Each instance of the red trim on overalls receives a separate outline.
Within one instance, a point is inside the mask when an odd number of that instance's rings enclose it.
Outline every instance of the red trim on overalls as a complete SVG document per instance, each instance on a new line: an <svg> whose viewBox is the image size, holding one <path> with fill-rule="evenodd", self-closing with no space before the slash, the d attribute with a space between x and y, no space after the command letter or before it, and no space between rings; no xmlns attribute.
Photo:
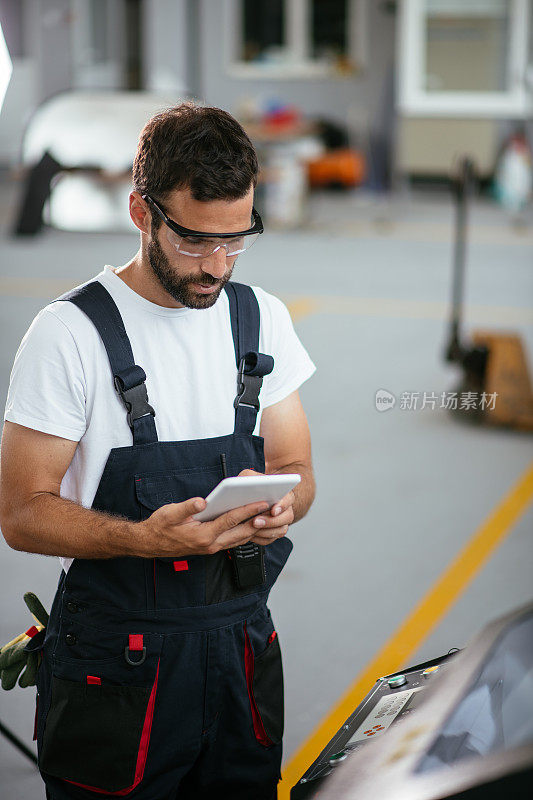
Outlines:
<svg viewBox="0 0 533 800"><path fill-rule="evenodd" d="M38 632L39 634L39 629L35 626L31 626L25 633L25 635L31 638L33 638Z"/></svg>
<svg viewBox="0 0 533 800"><path fill-rule="evenodd" d="M175 571L184 571L188 570L188 563L185 559L180 561L175 561L173 562L173 566Z"/></svg>
<svg viewBox="0 0 533 800"><path fill-rule="evenodd" d="M86 680L88 685L101 685L102 682L100 677L96 676L88 675L87 676Z"/></svg>
<svg viewBox="0 0 533 800"><path fill-rule="evenodd" d="M39 699L39 695L37 692L36 699L36 703L34 720L33 741L37 741L37 733L38 719Z"/></svg>
<svg viewBox="0 0 533 800"><path fill-rule="evenodd" d="M134 651L143 651L143 634L129 634L129 650Z"/></svg>
<svg viewBox="0 0 533 800"><path fill-rule="evenodd" d="M147 706L138 752L134 780L132 785L124 789L118 790L114 792L91 786L86 785L66 779L66 782L73 784L96 793L105 794L112 796L122 796L127 794L133 790L142 780L144 773L147 757L154 711L159 669L159 659L158 661L156 675Z"/></svg>
<svg viewBox="0 0 533 800"><path fill-rule="evenodd" d="M252 715L253 726L256 739L264 746L269 746L274 743L267 736L253 693L254 657L245 622L244 626L245 640L245 666L246 680Z"/></svg>

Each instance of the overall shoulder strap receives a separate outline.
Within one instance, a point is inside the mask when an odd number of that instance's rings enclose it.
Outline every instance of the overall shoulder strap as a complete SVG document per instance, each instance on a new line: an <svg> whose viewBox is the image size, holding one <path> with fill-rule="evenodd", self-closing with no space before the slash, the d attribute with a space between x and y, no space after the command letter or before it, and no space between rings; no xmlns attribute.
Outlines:
<svg viewBox="0 0 533 800"><path fill-rule="evenodd" d="M127 335L121 315L111 295L99 281L94 281L80 288L73 290L56 299L72 302L85 313L95 326L103 342L109 359L115 387L127 410L127 420L133 435L133 445L145 444L157 441L157 434L154 420L155 412L148 402L148 397L145 383L146 375L143 369L135 364L130 341Z"/></svg>
<svg viewBox="0 0 533 800"><path fill-rule="evenodd" d="M257 298L250 286L230 281L225 287L229 302L232 333L234 343L237 371L237 395L234 400L235 414L235 433L245 433L252 434L255 427L257 415L260 407L259 396L264 376L272 372L274 365L274 357L258 352L259 344L260 313Z"/></svg>

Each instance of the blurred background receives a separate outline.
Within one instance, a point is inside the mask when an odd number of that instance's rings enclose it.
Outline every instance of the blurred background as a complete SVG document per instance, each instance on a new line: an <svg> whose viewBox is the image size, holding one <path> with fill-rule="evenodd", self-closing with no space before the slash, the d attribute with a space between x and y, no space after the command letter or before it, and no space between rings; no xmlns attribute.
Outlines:
<svg viewBox="0 0 533 800"><path fill-rule="evenodd" d="M488 621L531 598L533 544L532 397L533 326L533 0L33 0L0 0L0 183L1 266L0 271L0 400L4 405L15 351L35 314L53 298L110 265L123 265L137 250L138 236L128 214L131 163L140 129L153 112L188 98L227 109L243 124L258 149L262 169L255 202L265 221L265 236L236 266L235 280L261 286L286 301L298 333L319 369L300 392L311 426L318 491L313 509L292 531L295 550L270 600L283 646L286 687L285 784L302 773L313 730L324 746L332 713L346 692L356 706L378 676L462 646ZM3 643L30 625L21 594L32 589L49 607L59 576L58 560L13 551L1 542L0 639ZM39 779L30 761L0 736L0 768L6 796L28 800L42 796ZM0 694L0 720L32 747L34 693L20 688Z"/></svg>

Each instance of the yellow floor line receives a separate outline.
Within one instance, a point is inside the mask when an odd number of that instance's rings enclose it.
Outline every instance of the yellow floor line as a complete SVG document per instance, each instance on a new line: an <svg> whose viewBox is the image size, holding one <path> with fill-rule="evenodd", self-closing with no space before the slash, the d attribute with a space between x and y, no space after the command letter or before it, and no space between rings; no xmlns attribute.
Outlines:
<svg viewBox="0 0 533 800"><path fill-rule="evenodd" d="M447 319L449 312L449 303L437 301L406 300L391 298L378 298L323 296L298 296L284 299L294 322L310 314L318 312L333 314L350 314L363 317L423 319ZM72 288L72 281L60 279L32 278L24 278L8 276L0 276L0 297L39 297L52 299ZM465 310L471 324L498 324L514 326L518 324L533 324L533 313L528 307L482 306L468 305Z"/></svg>
<svg viewBox="0 0 533 800"><path fill-rule="evenodd" d="M52 299L72 288L75 284L72 280L47 278L29 277L25 278L21 277L0 276L0 296L37 297L48 298Z"/></svg>
<svg viewBox="0 0 533 800"><path fill-rule="evenodd" d="M385 217L370 220L312 223L308 224L299 234L311 233L315 235L337 235L347 238L370 239L375 241L386 240L397 242L412 242L449 243L453 234L449 222L409 222ZM533 243L533 234L530 226L509 226L483 225L469 225L469 239L472 244L493 244L499 246L531 247Z"/></svg>
<svg viewBox="0 0 533 800"><path fill-rule="evenodd" d="M290 789L310 765L371 688L377 678L401 669L409 657L414 653L476 575L498 545L502 542L533 499L533 462L519 480L498 505L428 592L349 688L333 709L319 724L284 767L278 793L279 800L289 800Z"/></svg>
<svg viewBox="0 0 533 800"><path fill-rule="evenodd" d="M319 301L318 298L304 297L299 297L287 302L287 307L293 321L296 321L318 309L319 305Z"/></svg>
<svg viewBox="0 0 533 800"><path fill-rule="evenodd" d="M447 320L450 310L449 302L376 297L372 298L324 295L289 298L284 299L294 320L311 313L317 312L329 314L346 314L365 317L385 318L430 319ZM464 309L470 324L496 324L514 326L518 324L533 325L533 312L529 307L469 305ZM291 309L295 310L295 317Z"/></svg>

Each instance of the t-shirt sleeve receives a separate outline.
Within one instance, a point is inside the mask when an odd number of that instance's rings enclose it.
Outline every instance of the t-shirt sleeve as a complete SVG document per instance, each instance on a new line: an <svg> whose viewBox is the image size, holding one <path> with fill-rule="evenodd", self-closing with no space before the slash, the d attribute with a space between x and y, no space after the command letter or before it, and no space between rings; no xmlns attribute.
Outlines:
<svg viewBox="0 0 533 800"><path fill-rule="evenodd" d="M68 326L47 306L37 315L24 337L17 352L12 370L4 418L26 427L74 441L79 441L86 431L86 389L83 368L74 338Z"/></svg>
<svg viewBox="0 0 533 800"><path fill-rule="evenodd" d="M263 409L282 400L300 387L315 372L316 367L295 331L288 309L280 299L255 286L253 288L259 301L261 316L261 347L265 348L262 352L272 355L275 361L273 372L264 378L260 402Z"/></svg>

